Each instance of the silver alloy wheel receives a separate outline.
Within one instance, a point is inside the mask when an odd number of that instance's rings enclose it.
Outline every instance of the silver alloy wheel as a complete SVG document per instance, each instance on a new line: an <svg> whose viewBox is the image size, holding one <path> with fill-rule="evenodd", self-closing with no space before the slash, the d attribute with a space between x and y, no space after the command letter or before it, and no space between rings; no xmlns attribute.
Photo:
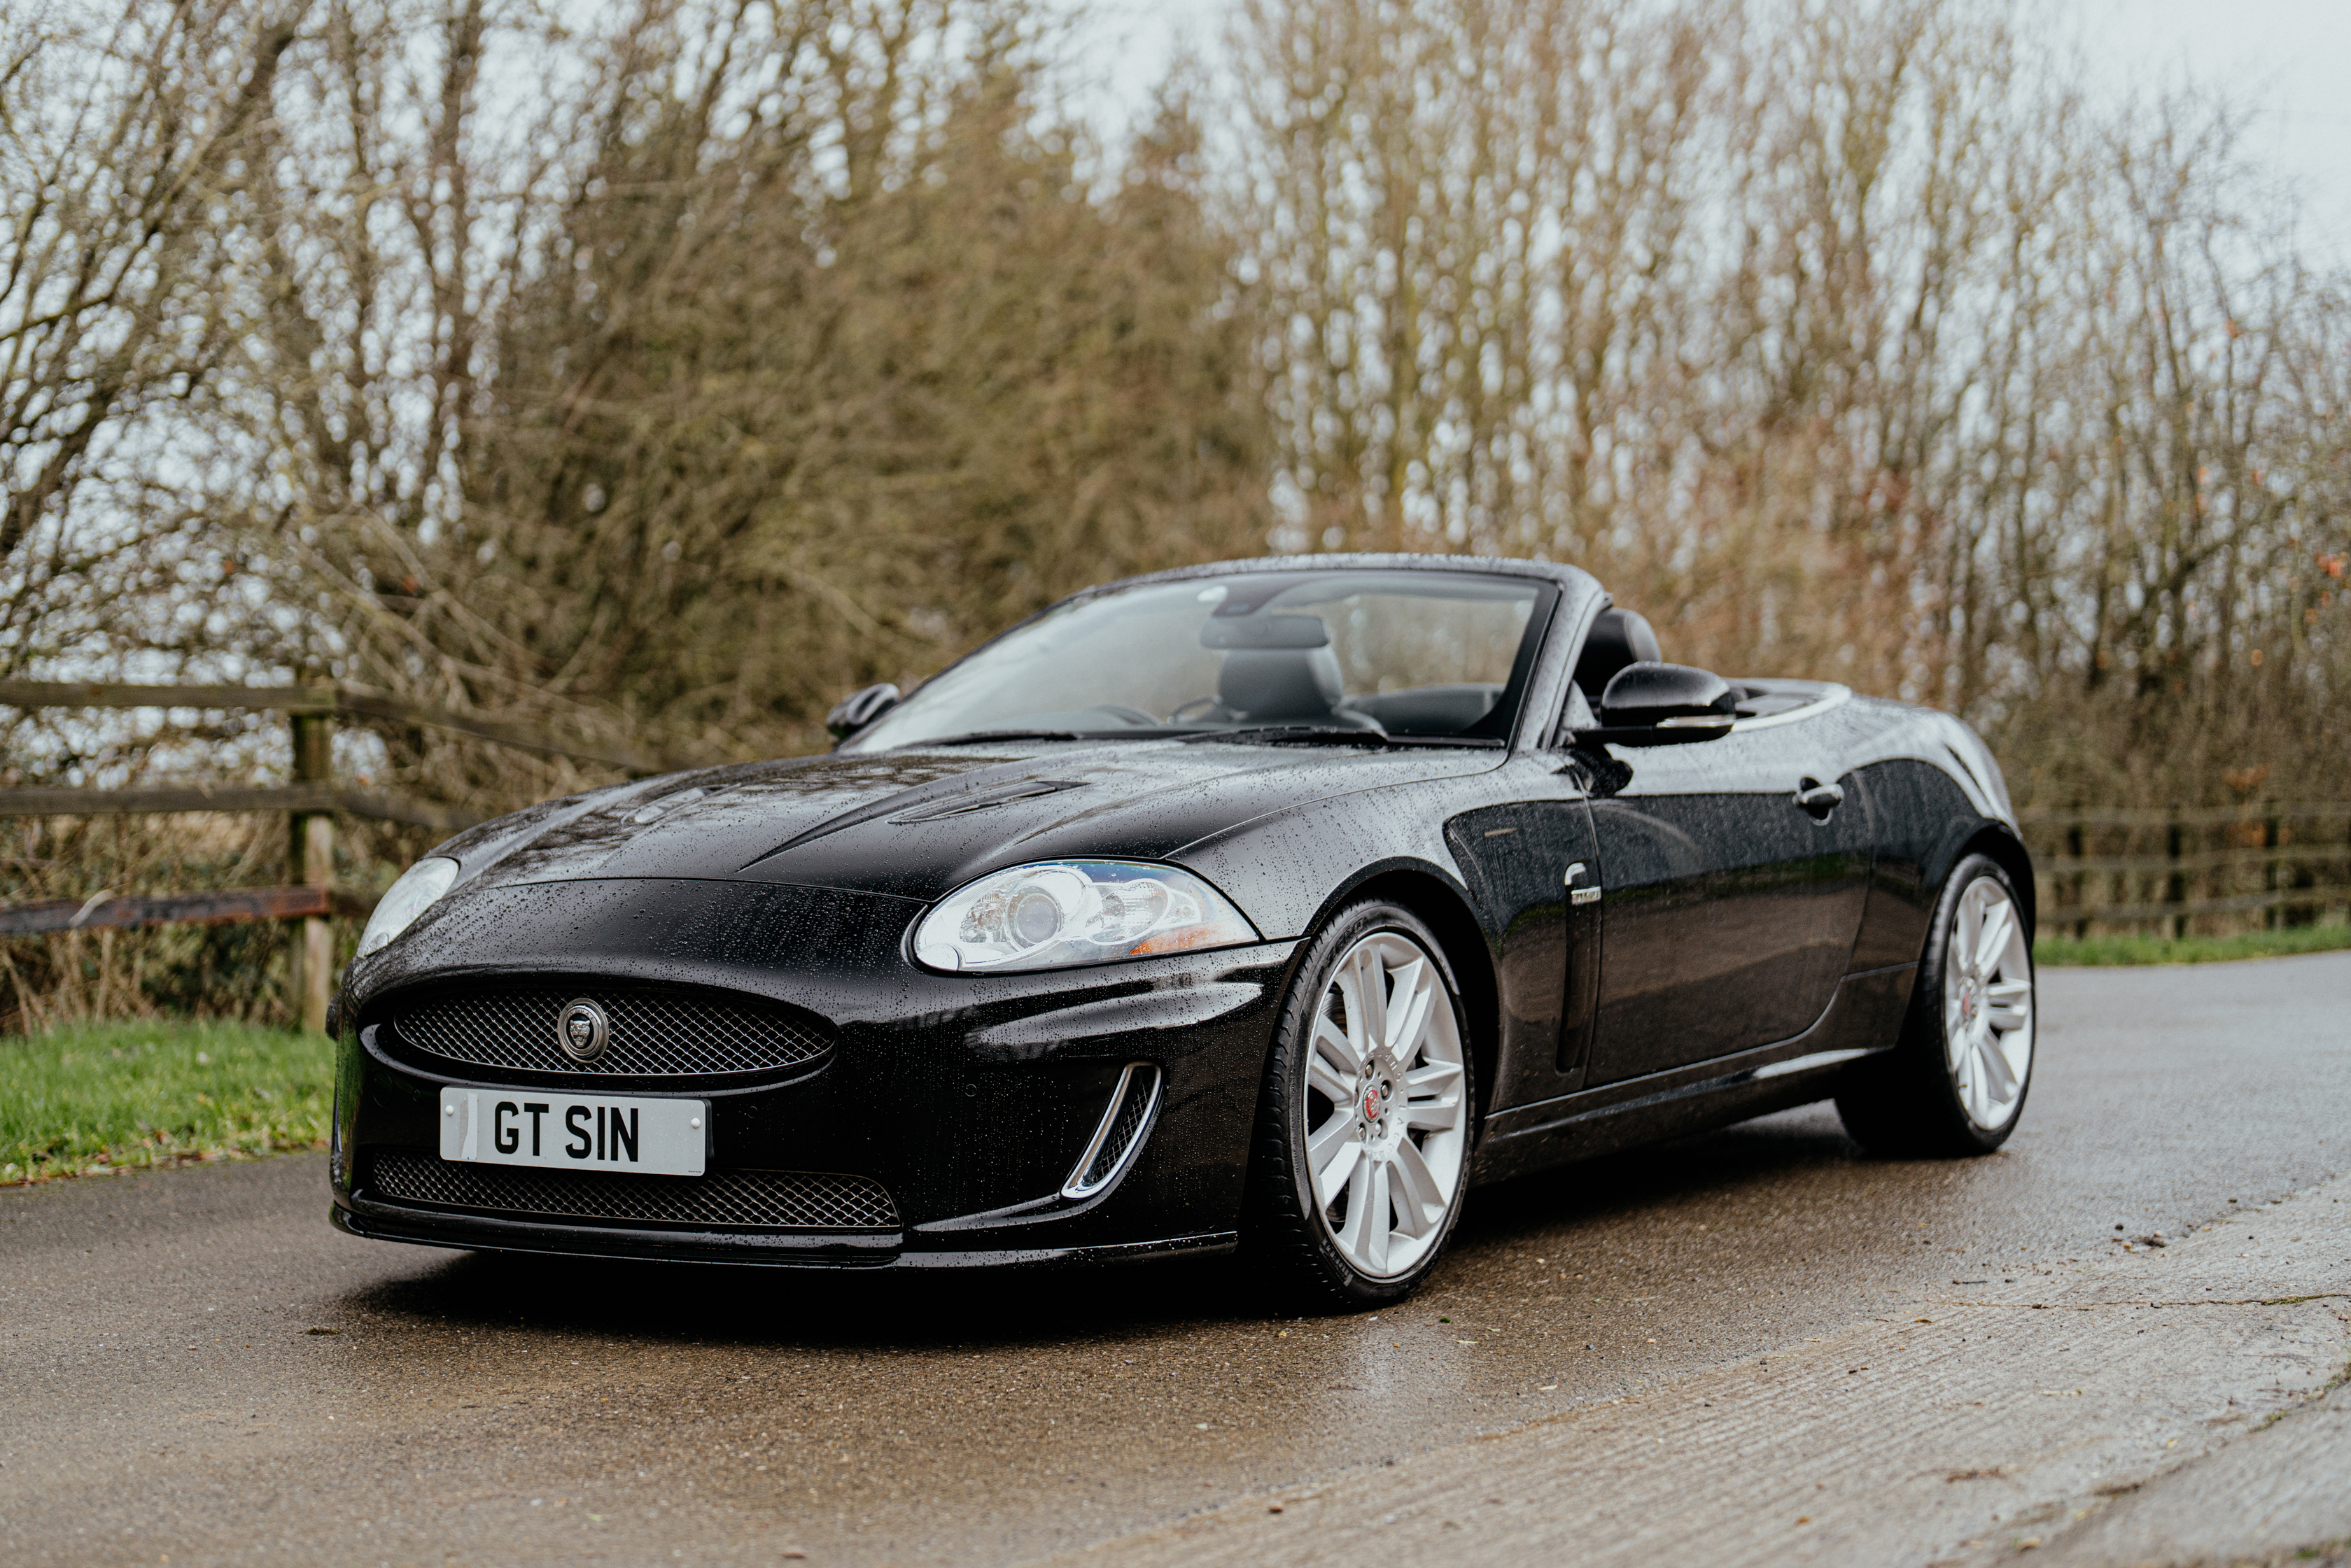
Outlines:
<svg viewBox="0 0 2351 1568"><path fill-rule="evenodd" d="M1462 1051L1455 1009L1440 965L1411 938L1392 930L1366 935L1343 954L1318 1007L1311 1050L1301 1086L1308 1169L1320 1220L1347 1262L1364 1276L1387 1279L1410 1272L1437 1242L1463 1178L1468 1123Z"/></svg>
<svg viewBox="0 0 2351 1568"><path fill-rule="evenodd" d="M2029 948L2014 902L1998 879L1984 875L1964 888L1956 905L1943 967L1943 1023L1948 1062L1963 1110L1978 1127L1994 1132L2009 1124L2021 1101L2031 1067L2034 1036L2032 973Z"/></svg>

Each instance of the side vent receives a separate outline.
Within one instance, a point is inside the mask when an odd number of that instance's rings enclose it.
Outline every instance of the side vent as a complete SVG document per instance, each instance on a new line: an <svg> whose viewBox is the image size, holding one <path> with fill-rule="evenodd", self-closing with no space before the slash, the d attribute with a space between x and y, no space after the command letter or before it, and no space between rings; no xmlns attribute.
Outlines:
<svg viewBox="0 0 2351 1568"><path fill-rule="evenodd" d="M1084 1199L1107 1188L1123 1170L1140 1147L1160 1099L1163 1078L1155 1064L1136 1063L1126 1065L1109 1098L1102 1118L1066 1181L1061 1195L1070 1199Z"/></svg>

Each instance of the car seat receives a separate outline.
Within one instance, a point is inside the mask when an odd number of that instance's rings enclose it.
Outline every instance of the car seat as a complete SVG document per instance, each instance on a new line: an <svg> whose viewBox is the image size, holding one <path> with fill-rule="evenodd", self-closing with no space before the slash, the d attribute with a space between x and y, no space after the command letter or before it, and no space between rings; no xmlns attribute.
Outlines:
<svg viewBox="0 0 2351 1568"><path fill-rule="evenodd" d="M1611 607L1599 613L1586 639L1574 670L1573 680L1595 707L1610 679L1635 662L1662 662L1661 649L1655 632L1644 617L1627 609Z"/></svg>

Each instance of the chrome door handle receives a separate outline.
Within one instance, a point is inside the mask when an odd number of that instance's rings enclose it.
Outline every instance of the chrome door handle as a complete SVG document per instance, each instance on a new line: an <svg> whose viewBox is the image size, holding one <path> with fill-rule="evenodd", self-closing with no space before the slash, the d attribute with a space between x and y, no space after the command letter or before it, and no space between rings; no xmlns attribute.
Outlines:
<svg viewBox="0 0 2351 1568"><path fill-rule="evenodd" d="M1797 805L1813 817L1817 824L1824 824L1830 815L1844 800L1844 791L1834 784L1825 784L1809 776L1801 779L1793 799Z"/></svg>
<svg viewBox="0 0 2351 1568"><path fill-rule="evenodd" d="M1584 862L1574 862L1566 868L1564 881L1570 891L1570 902L1573 905L1585 905L1598 901L1602 896L1602 889L1599 886L1575 887L1576 879L1588 869Z"/></svg>

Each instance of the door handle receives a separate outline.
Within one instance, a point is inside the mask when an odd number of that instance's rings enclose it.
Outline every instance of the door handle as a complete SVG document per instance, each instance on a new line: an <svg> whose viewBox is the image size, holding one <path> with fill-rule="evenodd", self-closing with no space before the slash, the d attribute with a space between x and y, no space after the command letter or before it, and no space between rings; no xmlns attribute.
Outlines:
<svg viewBox="0 0 2351 1568"><path fill-rule="evenodd" d="M1588 869L1584 862L1575 862L1567 867L1564 880L1570 891L1571 905L1585 905L1598 901L1603 894L1599 886L1576 887L1576 879Z"/></svg>
<svg viewBox="0 0 2351 1568"><path fill-rule="evenodd" d="M1825 824L1831 815L1844 800L1844 791L1834 784L1824 784L1813 777L1807 776L1801 779L1793 799L1795 804L1812 816L1817 824Z"/></svg>

